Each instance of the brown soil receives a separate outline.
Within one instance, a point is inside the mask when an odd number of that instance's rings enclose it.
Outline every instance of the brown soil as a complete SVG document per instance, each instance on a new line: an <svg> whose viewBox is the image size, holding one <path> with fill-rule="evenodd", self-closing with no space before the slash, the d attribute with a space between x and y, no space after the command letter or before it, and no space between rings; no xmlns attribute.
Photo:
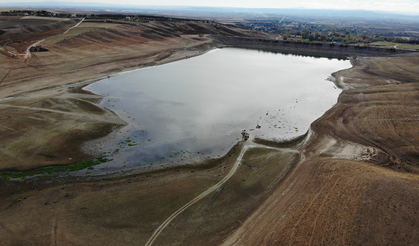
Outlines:
<svg viewBox="0 0 419 246"><path fill-rule="evenodd" d="M419 56L412 54L398 57L353 59L354 68L334 73L335 83L344 89L337 104L314 123L306 141L299 147L300 155L261 148L248 150L238 171L224 187L197 203L173 220L157 239L154 245L407 245L415 245L419 240L419 218L417 205L419 201L418 151L417 102L419 74ZM20 96L0 102L0 110L4 110L0 119L1 155L1 168L18 168L23 169L52 164L47 155L56 155L55 164L69 163L67 155L57 153L79 145L80 133L104 135L109 128L123 124L113 113L89 103L97 98L58 86L103 76L129 68L146 66L184 58L218 45L210 38L171 32L165 23L148 23L137 26L103 23L102 28L87 22L70 34L49 39L44 44L51 52L34 54L27 63L2 55L1 97ZM0 204L0 245L144 245L155 229L176 210L226 176L238 156L242 144L238 144L222 159L212 161L212 165L198 168L188 167L101 181L77 182L73 180L53 180L1 181ZM164 33L173 37L163 37L158 28L165 28ZM47 147L57 146L51 153ZM268 143L263 143L272 146L284 146Z"/></svg>

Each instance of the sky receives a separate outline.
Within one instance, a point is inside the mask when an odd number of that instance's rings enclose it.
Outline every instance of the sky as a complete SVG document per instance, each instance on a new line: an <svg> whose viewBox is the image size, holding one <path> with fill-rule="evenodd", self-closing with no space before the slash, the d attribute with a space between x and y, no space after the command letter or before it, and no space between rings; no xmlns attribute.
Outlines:
<svg viewBox="0 0 419 246"><path fill-rule="evenodd" d="M196 6L207 6L230 7L261 8L297 8L301 7L319 9L359 9L372 10L395 11L419 12L419 0L291 0L221 0L152 0L120 0L116 1L112 0L86 0L85 2L97 2L115 4L146 5L173 5ZM19 2L41 2L46 0L0 0L0 3ZM51 0L55 2L81 2L81 0Z"/></svg>

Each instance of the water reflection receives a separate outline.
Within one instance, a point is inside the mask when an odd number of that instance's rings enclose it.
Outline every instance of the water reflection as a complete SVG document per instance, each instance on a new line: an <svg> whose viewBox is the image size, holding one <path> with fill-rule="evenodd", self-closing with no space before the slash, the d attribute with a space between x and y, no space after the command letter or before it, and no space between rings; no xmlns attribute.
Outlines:
<svg viewBox="0 0 419 246"><path fill-rule="evenodd" d="M161 66L141 69L100 81L86 88L97 94L107 95L101 104L117 113L130 124L111 137L94 141L92 145L95 149L113 157L114 161L102 165L98 170L111 170L117 168L128 168L161 164L176 164L197 161L207 158L221 156L241 138L241 129L250 130L252 136L280 140L294 137L305 133L312 122L319 117L336 102L339 91L332 83L325 80L335 71L350 67L350 62L342 60L296 56L290 56L262 51L229 48L210 52L206 55ZM255 129L258 124L261 128Z"/></svg>
<svg viewBox="0 0 419 246"><path fill-rule="evenodd" d="M316 55L316 53L322 53L321 51L319 52L315 52L314 50L313 54L308 55L303 51L289 51L283 50L285 51L266 50L261 49L257 51L259 51L268 53L281 54L287 56L305 57L318 58L326 58L330 60L332 60L336 59L340 61L344 61L348 60L348 57L344 55L334 54L336 55L330 54L326 54Z"/></svg>

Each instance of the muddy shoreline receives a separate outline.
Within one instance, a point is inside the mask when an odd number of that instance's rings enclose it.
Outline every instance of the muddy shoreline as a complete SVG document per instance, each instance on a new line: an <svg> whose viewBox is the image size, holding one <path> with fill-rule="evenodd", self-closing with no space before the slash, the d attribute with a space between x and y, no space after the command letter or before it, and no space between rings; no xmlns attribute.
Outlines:
<svg viewBox="0 0 419 246"><path fill-rule="evenodd" d="M36 53L27 61L5 57L1 57L10 67L3 67L7 72L0 87L0 97L5 99L1 101L0 108L5 118L0 119L2 126L11 132L3 132L2 138L5 144L0 159L0 170L30 170L37 167L74 164L90 157L81 152L76 150L80 144L74 142L71 138L94 134L93 139L107 135L108 130L103 131L94 129L110 123L112 127L126 124L112 112L93 103L100 100L100 96L81 93L73 88L82 85L86 85L119 73L148 66L163 64L199 55L217 46L210 38L203 38L196 40L195 34L183 38L169 39L164 42L148 43L146 47L151 47L145 53L142 46L139 50L123 50L130 53L125 57L116 59L109 55L108 61L89 60L90 56L88 49L82 51L86 58L71 62L66 60L74 59L72 53L66 50L62 53L61 49L60 37L48 39L50 52ZM102 52L96 52L96 56L103 56L109 51L105 48L113 44L104 43ZM53 65L46 64L48 60L56 60ZM28 141L27 137L33 135L35 141ZM130 32L134 27L128 27L126 31ZM65 58L57 58L58 53ZM62 66L71 63L72 67ZM22 126L14 123L23 122ZM78 34L74 39L80 38ZM90 158L98 157L96 154ZM99 29L99 33L104 31Z"/></svg>
<svg viewBox="0 0 419 246"><path fill-rule="evenodd" d="M28 187L36 183L40 188L44 182L46 187L62 184L89 181L96 181L118 179L144 174L159 173L174 169L185 168L190 169L211 167L213 165L207 163L215 163L219 160L222 160L229 156L231 151L236 148L237 144L222 157L206 160L201 163L193 163L160 168L156 166L152 167L137 168L130 170L126 170L120 173L116 172L110 174L84 175L71 177L59 176L51 178L47 177L40 180L35 176L20 180L16 179L9 181L11 186L20 187L19 183L23 182L32 183ZM99 103L104 98L89 91L83 90L83 88L95 82L127 72L142 68L135 67L133 68L127 68L108 75L95 78L85 81L64 85L57 88L69 88L71 94L79 94L94 95L93 103L100 109ZM145 65L144 67L159 65L174 62L195 56L202 55L214 49L225 47L223 44L217 44L194 53L190 56L180 57L173 59L167 59L170 55L153 63ZM301 149L301 143L309 133L307 133L289 142L279 143L258 138L256 142L269 146L282 147L292 147L297 143ZM10 97L10 99L21 97L46 91L56 90L57 86L50 88L46 88L40 91L34 91L19 95L15 97ZM345 88L343 81L340 81L337 75L340 71L336 71L331 77L336 78L332 81L336 86ZM115 126L110 126L106 129L114 128L112 132L116 131L120 128L126 125L126 123L121 123ZM278 51L264 45L264 50L271 52ZM114 115L124 122L117 114L110 109L103 108ZM100 153L92 153L88 154L92 157L99 157ZM108 136L111 132L105 129L103 137ZM9 169L4 169L1 171L20 171L13 168ZM68 164L50 165L53 167L67 166ZM36 169L21 170L28 173ZM253 49L257 49L261 47L249 46ZM351 61L352 65L356 66L357 62ZM229 47L244 48L240 46L231 46ZM345 56L339 55L339 59ZM338 57L332 55L334 59ZM76 145L82 146L81 143ZM86 153L83 149L81 152ZM312 54L304 54L310 56ZM15 188L10 189L15 191Z"/></svg>
<svg viewBox="0 0 419 246"><path fill-rule="evenodd" d="M70 170L73 163L51 165L48 167L57 167L56 170L61 172L61 174L55 174L54 168L49 172L56 176L56 178L65 181L57 181L57 185L64 182L92 181L99 180L117 178L147 173L161 172L167 169L173 169L180 168L184 165L189 168L194 167L207 167L208 163L212 163L229 155L230 150L221 158L216 158L204 160L200 162L181 164L182 165L176 164L163 167L155 166L139 167L131 170L115 171L111 173L106 173L87 175L69 175L69 177L65 177L66 173L59 168L69 166ZM99 105L103 97L82 89L86 86L101 80L111 77L113 77L126 72L135 70L140 68L126 68L125 70L112 74L105 77L101 77L87 81L70 84L60 87L63 88L68 87L70 98L72 94L77 95L77 97L83 97L83 94L94 96L91 100L97 108L103 108ZM270 141L259 139L255 142L269 146L280 147L292 147L303 139L308 134L304 134L296 139L282 143L277 143ZM32 179L43 178L42 174L38 177L30 173L36 172L37 169L17 170L12 168L10 169L3 169L3 171L24 171L20 176L25 177L22 181L24 182L28 182ZM107 129L109 130L100 131L104 134L103 137L107 137L113 132L117 132L122 127L126 126L126 122L115 125L110 125ZM184 59L187 59L194 56L202 55L214 49L217 49L220 45L208 49L197 52L191 56L181 58L171 61L161 60L159 65ZM89 151L82 150L82 152L92 157L100 157L102 152L93 150L90 146ZM41 91L30 92L19 96L25 96L55 89L57 88L48 88ZM125 121L115 112L108 108L104 108L102 109L108 111L117 117L123 122ZM49 180L44 183L52 184L54 178L47 177L53 175L47 175L44 177ZM11 177L15 182L19 182L19 177L18 179ZM89 114L91 112L85 111ZM96 108L91 110L97 110Z"/></svg>
<svg viewBox="0 0 419 246"><path fill-rule="evenodd" d="M47 88L43 89L43 90L30 92L12 97L4 98L7 100L22 97L47 91L55 90L58 88L72 88L71 93L80 94L93 94L82 89L82 88L88 85L107 78L112 77L125 72L130 71L144 67L164 64L190 58L191 57L201 55L211 50L222 47L230 47L258 49L262 49L271 52L285 52L280 48L272 47L272 45L260 44L260 41L254 40L248 40L241 38L230 38L217 36L216 38L222 42L222 44L216 44L205 48L188 56L174 58L169 55L152 63L147 64L141 67L128 68L112 73L110 73L106 76L102 76L85 81L69 84L63 86ZM328 57L339 58L347 57L352 52L343 51L344 54L337 54L333 52L320 53L316 50L311 52L295 48L285 49L294 54L299 54L311 56L313 55L320 55ZM106 174L89 177L59 177L62 179L67 181L64 182L76 182L82 180L98 180L112 178L118 178L126 176L126 172L121 174L116 173L111 175ZM338 71L332 74L333 81L337 87L344 89L349 89L348 85L344 83L341 77L339 77L340 71ZM129 175L133 175L152 172L159 172L165 169L160 170L157 166L152 169L142 170L139 168L134 171L131 170ZM358 66L363 67L365 64L360 63L351 58L350 57L353 67ZM95 105L100 108L99 104L100 100L103 100L101 96L95 95L96 99L94 101ZM103 108L118 117L117 114L110 109ZM272 142L267 145L277 145L282 146L282 143L274 143ZM9 169L4 169L4 171L20 171L13 168ZM93 157L98 157L100 154L89 154ZM246 42L248 44L244 46L239 44L241 42ZM118 129L126 124L120 123ZM179 168L177 165L172 167L168 169ZM109 133L109 131L104 131L106 137ZM382 55L389 55L382 53L384 51L378 51ZM35 169L28 169L24 171L31 171ZM52 179L45 183L51 183ZM262 140L257 140L260 142L266 142ZM359 55L365 55L365 53L361 54L357 53ZM60 164L51 166L61 166ZM196 163L192 165L200 165ZM133 171L136 174L132 174ZM17 179L16 182L20 182Z"/></svg>

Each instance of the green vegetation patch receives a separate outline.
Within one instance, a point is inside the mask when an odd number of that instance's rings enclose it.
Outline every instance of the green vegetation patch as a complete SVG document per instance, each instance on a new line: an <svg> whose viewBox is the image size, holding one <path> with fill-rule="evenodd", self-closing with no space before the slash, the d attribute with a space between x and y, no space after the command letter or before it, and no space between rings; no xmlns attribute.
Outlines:
<svg viewBox="0 0 419 246"><path fill-rule="evenodd" d="M396 47L403 49L419 49L419 45L399 45Z"/></svg>
<svg viewBox="0 0 419 246"><path fill-rule="evenodd" d="M393 42L379 41L372 44L388 45L398 45L398 43Z"/></svg>
<svg viewBox="0 0 419 246"><path fill-rule="evenodd" d="M20 171L4 171L0 172L0 176L1 176L3 180L8 180L11 178L17 179L15 178L23 179L29 176L37 176L41 178L50 177L58 177L59 175L53 173L76 171L85 169L94 170L93 166L113 160L106 158L106 156L103 156L96 158L70 165L64 166L56 166L44 167L32 170L19 172Z"/></svg>
<svg viewBox="0 0 419 246"><path fill-rule="evenodd" d="M256 143L268 146L279 148L295 148L302 144L308 134L308 130L306 133L300 136L298 136L292 139L287 140L280 142L273 141L259 138L255 138L254 141ZM298 132L298 128L295 128L295 131Z"/></svg>
<svg viewBox="0 0 419 246"><path fill-rule="evenodd" d="M376 42L372 44L384 45L388 45L397 46L397 48L404 49L419 49L419 45L407 45L399 43L393 42L392 42L378 41L380 42Z"/></svg>

